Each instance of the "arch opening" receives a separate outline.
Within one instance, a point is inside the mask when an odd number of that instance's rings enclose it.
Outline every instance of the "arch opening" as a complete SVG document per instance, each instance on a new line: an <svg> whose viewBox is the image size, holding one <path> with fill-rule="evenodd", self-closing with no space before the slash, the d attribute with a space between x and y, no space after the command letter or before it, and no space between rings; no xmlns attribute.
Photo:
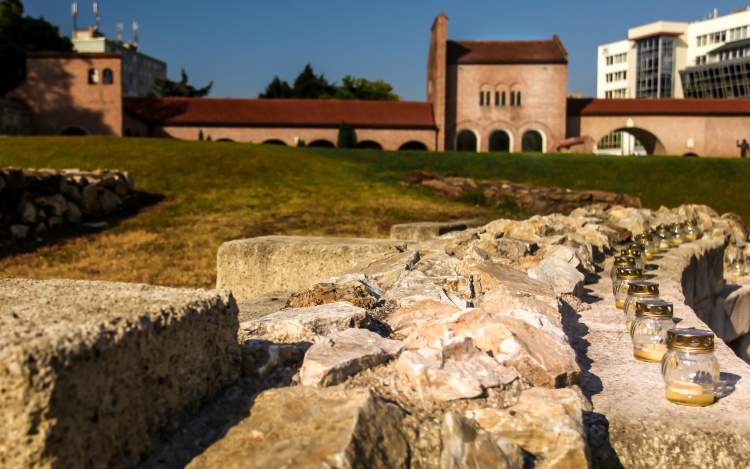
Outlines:
<svg viewBox="0 0 750 469"><path fill-rule="evenodd" d="M111 69L107 68L108 69L104 69L103 74L103 81L102 79L103 84L113 84L113 73Z"/></svg>
<svg viewBox="0 0 750 469"><path fill-rule="evenodd" d="M217 142L233 142L234 140L227 138L216 139ZM282 143L283 145L283 142Z"/></svg>
<svg viewBox="0 0 750 469"><path fill-rule="evenodd" d="M261 143L265 144L276 145L286 146L286 143L280 140L276 139L270 139L263 142Z"/></svg>
<svg viewBox="0 0 750 469"><path fill-rule="evenodd" d="M465 129L458 133L456 140L456 151L473 152L478 152L478 141L476 133L473 130Z"/></svg>
<svg viewBox="0 0 750 469"><path fill-rule="evenodd" d="M618 128L607 134L599 140L595 149L595 153L600 154L639 155L667 154L665 147L656 135L644 129L633 127L627 127L625 128Z"/></svg>
<svg viewBox="0 0 750 469"><path fill-rule="evenodd" d="M322 140L316 140L308 144L307 143L307 147L320 148L335 148L335 145L331 142L330 141L321 139Z"/></svg>
<svg viewBox="0 0 750 469"><path fill-rule="evenodd" d="M521 152L544 152L544 142L542 134L539 131L532 129L525 131L522 137L522 142Z"/></svg>
<svg viewBox="0 0 750 469"><path fill-rule="evenodd" d="M503 130L494 130L490 136L489 141L489 152L511 152L511 139L510 135L507 131Z"/></svg>
<svg viewBox="0 0 750 469"><path fill-rule="evenodd" d="M359 149L365 149L382 150L382 146L378 143L374 141L370 140L364 140L366 141L359 142L355 144L354 148Z"/></svg>
<svg viewBox="0 0 750 469"><path fill-rule="evenodd" d="M409 151L410 150L426 151L427 150L427 146L421 142L415 141L410 141L403 144L399 147L399 150Z"/></svg>
<svg viewBox="0 0 750 469"><path fill-rule="evenodd" d="M77 125L69 125L64 127L58 131L57 135L66 136L86 136L92 134L85 127Z"/></svg>

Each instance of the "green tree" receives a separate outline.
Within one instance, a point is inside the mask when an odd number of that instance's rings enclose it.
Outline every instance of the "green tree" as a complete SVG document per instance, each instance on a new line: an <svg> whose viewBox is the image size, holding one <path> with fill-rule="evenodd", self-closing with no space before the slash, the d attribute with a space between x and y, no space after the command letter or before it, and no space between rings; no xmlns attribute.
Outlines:
<svg viewBox="0 0 750 469"><path fill-rule="evenodd" d="M317 76L313 71L311 64L307 64L304 69L295 80L292 89L293 97L301 99L316 99L333 97L335 93L335 87L325 79L324 74Z"/></svg>
<svg viewBox="0 0 750 469"><path fill-rule="evenodd" d="M343 77L341 86L335 86L335 99L375 100L396 101L400 100L400 97L392 92L393 86L381 79L374 81L370 81L364 78L355 78L350 75Z"/></svg>
<svg viewBox="0 0 750 469"><path fill-rule="evenodd" d="M68 38L60 37L59 28L49 23L42 17L37 19L27 16L23 16L24 8L20 0L0 0L0 97L17 86L25 79L25 56L27 52L50 51L73 51L72 44Z"/></svg>
<svg viewBox="0 0 750 469"><path fill-rule="evenodd" d="M338 137L337 142L337 148L353 148L355 143L355 137L354 132L351 126L347 123L342 120L339 129Z"/></svg>
<svg viewBox="0 0 750 469"><path fill-rule="evenodd" d="M292 89L290 85L285 81L280 80L278 76L275 76L271 83L266 87L265 93L260 93L258 97L261 98L271 99L276 98L292 98Z"/></svg>
<svg viewBox="0 0 750 469"><path fill-rule="evenodd" d="M195 98L204 97L209 94L213 84L213 80L205 87L197 89L191 85L187 85L188 77L183 67L181 71L181 80L177 82L164 78L153 76L154 84L149 92L149 96L154 97L186 97Z"/></svg>

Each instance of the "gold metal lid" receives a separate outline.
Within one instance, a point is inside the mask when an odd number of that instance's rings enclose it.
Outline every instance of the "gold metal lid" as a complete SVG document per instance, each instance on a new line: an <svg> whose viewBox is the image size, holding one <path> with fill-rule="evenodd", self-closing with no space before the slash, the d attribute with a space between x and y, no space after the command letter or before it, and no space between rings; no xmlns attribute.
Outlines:
<svg viewBox="0 0 750 469"><path fill-rule="evenodd" d="M697 220L695 219L690 219L686 222L690 225L696 225L697 227Z"/></svg>
<svg viewBox="0 0 750 469"><path fill-rule="evenodd" d="M645 242L652 241L653 239L653 235L647 232L644 232L646 233L636 235L635 237L636 241L639 241L640 243L645 245Z"/></svg>
<svg viewBox="0 0 750 469"><path fill-rule="evenodd" d="M686 328L682 329L673 329L668 331L667 344L669 348L692 351L707 351L714 350L715 346L715 336L713 332L692 328Z"/></svg>
<svg viewBox="0 0 750 469"><path fill-rule="evenodd" d="M639 268L632 267L626 266L616 266L616 277L622 279L635 279L643 277L643 270Z"/></svg>
<svg viewBox="0 0 750 469"><path fill-rule="evenodd" d="M635 312L636 316L673 317L673 304L667 301L652 299L642 299L635 302L636 307Z"/></svg>
<svg viewBox="0 0 750 469"><path fill-rule="evenodd" d="M628 287L628 295L639 296L659 295L659 284L651 282L638 281L640 282L631 282Z"/></svg>
<svg viewBox="0 0 750 469"><path fill-rule="evenodd" d="M683 222L674 222L670 224L670 227L674 228L681 227L685 225Z"/></svg>
<svg viewBox="0 0 750 469"><path fill-rule="evenodd" d="M645 246L645 243L637 241L630 241L625 244L625 248L634 248L638 249L643 250Z"/></svg>
<svg viewBox="0 0 750 469"><path fill-rule="evenodd" d="M618 256L615 256L614 265L619 266L636 267L638 258L631 256L627 256L622 255Z"/></svg>
<svg viewBox="0 0 750 469"><path fill-rule="evenodd" d="M634 247L630 247L621 250L621 255L625 256L629 256L637 258L641 258L643 251L643 249Z"/></svg>

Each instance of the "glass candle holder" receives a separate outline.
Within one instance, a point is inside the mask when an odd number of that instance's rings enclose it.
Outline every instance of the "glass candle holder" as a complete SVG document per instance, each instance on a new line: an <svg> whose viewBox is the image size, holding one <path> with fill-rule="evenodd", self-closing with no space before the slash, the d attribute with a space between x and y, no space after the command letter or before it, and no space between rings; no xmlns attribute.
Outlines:
<svg viewBox="0 0 750 469"><path fill-rule="evenodd" d="M642 244L645 255L647 260L653 260L654 250L654 241L653 236L647 233L636 235L635 239L638 243Z"/></svg>
<svg viewBox="0 0 750 469"><path fill-rule="evenodd" d="M625 316L626 328L629 332L635 317L635 305L636 301L648 299L659 299L659 287L658 283L639 281L629 282L627 295L624 302L623 308Z"/></svg>
<svg viewBox="0 0 750 469"><path fill-rule="evenodd" d="M691 219L686 223L685 230L685 241L693 241L697 240L700 236L700 230L697 223L697 220Z"/></svg>
<svg viewBox="0 0 750 469"><path fill-rule="evenodd" d="M651 236L653 243L654 241L653 252L655 254L659 254L660 252L659 248L660 244L660 239L656 230L654 229L649 229L643 234L647 234Z"/></svg>
<svg viewBox="0 0 750 469"><path fill-rule="evenodd" d="M730 268L732 276L737 277L742 277L747 275L746 266L744 260L738 259L732 263Z"/></svg>
<svg viewBox="0 0 750 469"><path fill-rule="evenodd" d="M669 249L671 245L672 237L672 233L670 229L665 225L660 225L657 229L657 233L660 241L659 245L659 249L662 251Z"/></svg>
<svg viewBox="0 0 750 469"><path fill-rule="evenodd" d="M645 269L646 257L644 251L638 248L634 247L627 247L621 250L621 255L626 256L632 257L636 258L636 267L641 269Z"/></svg>
<svg viewBox="0 0 750 469"><path fill-rule="evenodd" d="M715 342L715 335L711 332L698 329L672 329L667 332L667 351L662 360L662 375L666 386L666 398L671 402L682 405L695 406L706 406L714 403L714 395L720 372L719 363L714 354Z"/></svg>
<svg viewBox="0 0 750 469"><path fill-rule="evenodd" d="M617 269L619 267L631 267L636 268L637 260L636 258L629 256L615 256L614 260L614 264L610 272L612 281L614 283L616 279Z"/></svg>
<svg viewBox="0 0 750 469"><path fill-rule="evenodd" d="M653 362L660 362L667 350L667 332L675 327L673 320L673 303L661 300L638 300L635 304L635 319L632 323L630 329L634 350L634 357L640 361Z"/></svg>
<svg viewBox="0 0 750 469"><path fill-rule="evenodd" d="M685 243L685 232L683 228L683 224L680 222L676 222L669 225L672 233L672 237L671 244L674 245L680 245Z"/></svg>
<svg viewBox="0 0 750 469"><path fill-rule="evenodd" d="M643 270L635 267L617 267L616 279L613 285L613 294L615 297L615 304L618 309L623 309L625 300L627 296L629 284L633 281L638 281L642 279Z"/></svg>

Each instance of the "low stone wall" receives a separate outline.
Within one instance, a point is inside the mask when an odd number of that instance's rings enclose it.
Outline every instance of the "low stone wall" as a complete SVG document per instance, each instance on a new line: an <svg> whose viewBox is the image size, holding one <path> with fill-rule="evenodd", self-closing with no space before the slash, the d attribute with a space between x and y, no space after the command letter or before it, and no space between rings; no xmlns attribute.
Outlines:
<svg viewBox="0 0 750 469"><path fill-rule="evenodd" d="M145 454L154 449L168 431L174 431L184 418L238 377L240 356L236 341L238 309L231 295L226 291L185 290L134 284L59 280L45 281L0 279L0 422L0 466L11 468L75 468L92 467L133 468Z"/></svg>
<svg viewBox="0 0 750 469"><path fill-rule="evenodd" d="M138 205L138 198L133 177L127 172L112 170L100 170L85 172L77 170L27 169L6 167L0 169L0 243L8 244L14 241L39 236L48 230L55 230L64 225L77 224L96 217L114 213L128 206Z"/></svg>
<svg viewBox="0 0 750 469"><path fill-rule="evenodd" d="M22 136L31 134L31 120L29 108L24 104L19 102L2 99L0 99L0 136Z"/></svg>

